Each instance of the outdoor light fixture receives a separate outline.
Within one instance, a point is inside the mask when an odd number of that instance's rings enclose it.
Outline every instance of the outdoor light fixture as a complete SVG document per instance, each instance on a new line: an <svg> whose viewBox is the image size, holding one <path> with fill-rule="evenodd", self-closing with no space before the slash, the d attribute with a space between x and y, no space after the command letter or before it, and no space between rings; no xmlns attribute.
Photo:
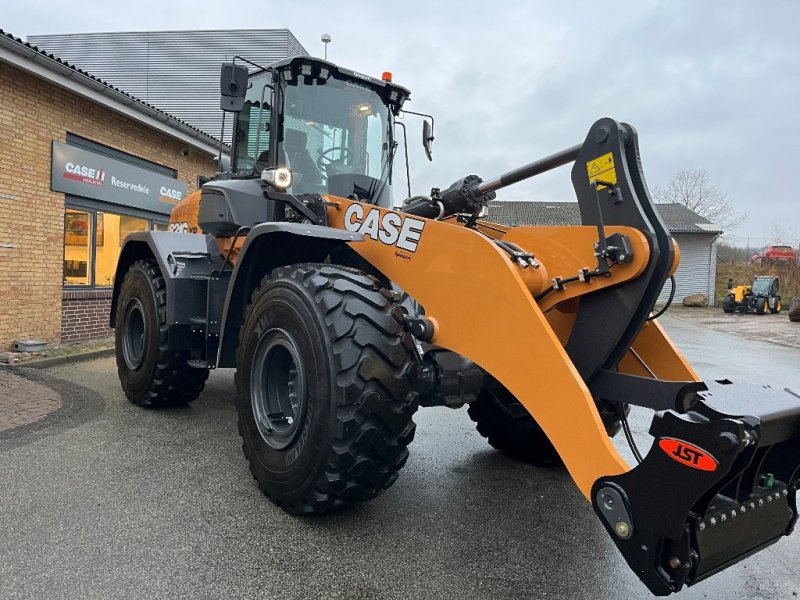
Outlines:
<svg viewBox="0 0 800 600"><path fill-rule="evenodd" d="M286 167L278 167L276 168L266 169L262 170L261 179L277 190L282 191L291 186L292 182L292 173L290 169Z"/></svg>

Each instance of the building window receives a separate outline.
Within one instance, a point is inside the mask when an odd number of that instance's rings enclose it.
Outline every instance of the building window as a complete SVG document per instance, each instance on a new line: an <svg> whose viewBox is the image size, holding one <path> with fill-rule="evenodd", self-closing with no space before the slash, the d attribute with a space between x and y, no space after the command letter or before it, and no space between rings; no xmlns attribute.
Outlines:
<svg viewBox="0 0 800 600"><path fill-rule="evenodd" d="M93 229L93 213L71 209L66 209L65 214L64 263L64 285L90 286L91 262L91 245Z"/></svg>
<svg viewBox="0 0 800 600"><path fill-rule="evenodd" d="M107 287L113 285L113 280L122 246L126 237L133 232L166 229L166 224L148 219L98 210L65 208L64 258L64 286Z"/></svg>

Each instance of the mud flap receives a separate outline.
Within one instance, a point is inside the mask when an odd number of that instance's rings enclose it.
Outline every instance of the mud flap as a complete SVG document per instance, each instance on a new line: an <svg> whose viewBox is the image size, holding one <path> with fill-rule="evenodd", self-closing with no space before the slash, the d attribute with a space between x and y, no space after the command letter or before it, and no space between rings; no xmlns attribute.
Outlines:
<svg viewBox="0 0 800 600"><path fill-rule="evenodd" d="M723 381L706 383L707 390L698 392L688 410L683 414L669 410L655 414L650 430L655 442L641 464L625 474L597 479L592 490L593 507L632 569L655 595L666 595L703 580L771 544L791 532L797 518L796 495L800 457L800 397L790 391Z"/></svg>

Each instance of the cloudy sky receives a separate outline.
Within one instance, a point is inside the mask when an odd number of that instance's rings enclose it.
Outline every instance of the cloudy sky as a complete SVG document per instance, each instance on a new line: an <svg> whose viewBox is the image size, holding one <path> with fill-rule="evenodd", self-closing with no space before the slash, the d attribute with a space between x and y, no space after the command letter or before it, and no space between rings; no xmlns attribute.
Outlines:
<svg viewBox="0 0 800 600"><path fill-rule="evenodd" d="M683 168L703 169L747 219L731 233L735 242L768 243L775 230L790 234L792 244L800 244L800 197L796 181L800 150L800 1L663 1L521 2L459 0L446 2L312 1L164 1L106 2L41 0L35 3L4 2L0 28L23 38L34 34L188 29L289 28L311 54L322 55L321 33L330 33L329 60L378 77L383 70L393 71L395 81L413 91L409 110L434 113L436 120L435 162L427 164L419 144L411 144L412 190L421 194L433 185L444 187L469 172L488 178L583 140L591 124L602 115L628 122L638 128L645 175L650 186L663 184ZM574 199L567 167L501 191L499 199L560 201ZM411 124L413 139L419 138L418 123Z"/></svg>

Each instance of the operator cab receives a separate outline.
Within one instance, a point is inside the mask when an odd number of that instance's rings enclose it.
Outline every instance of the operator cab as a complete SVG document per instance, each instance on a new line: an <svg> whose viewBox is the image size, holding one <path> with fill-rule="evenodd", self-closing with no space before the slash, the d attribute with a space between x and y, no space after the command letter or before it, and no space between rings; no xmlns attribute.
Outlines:
<svg viewBox="0 0 800 600"><path fill-rule="evenodd" d="M330 194L391 207L392 162L396 143L393 136L394 118L409 95L409 91L388 81L377 80L311 57L294 57L249 74L243 110L237 112L234 132L232 176L237 178L259 175L266 169L288 167L292 173L291 184L285 191L296 196L307 194Z"/></svg>

